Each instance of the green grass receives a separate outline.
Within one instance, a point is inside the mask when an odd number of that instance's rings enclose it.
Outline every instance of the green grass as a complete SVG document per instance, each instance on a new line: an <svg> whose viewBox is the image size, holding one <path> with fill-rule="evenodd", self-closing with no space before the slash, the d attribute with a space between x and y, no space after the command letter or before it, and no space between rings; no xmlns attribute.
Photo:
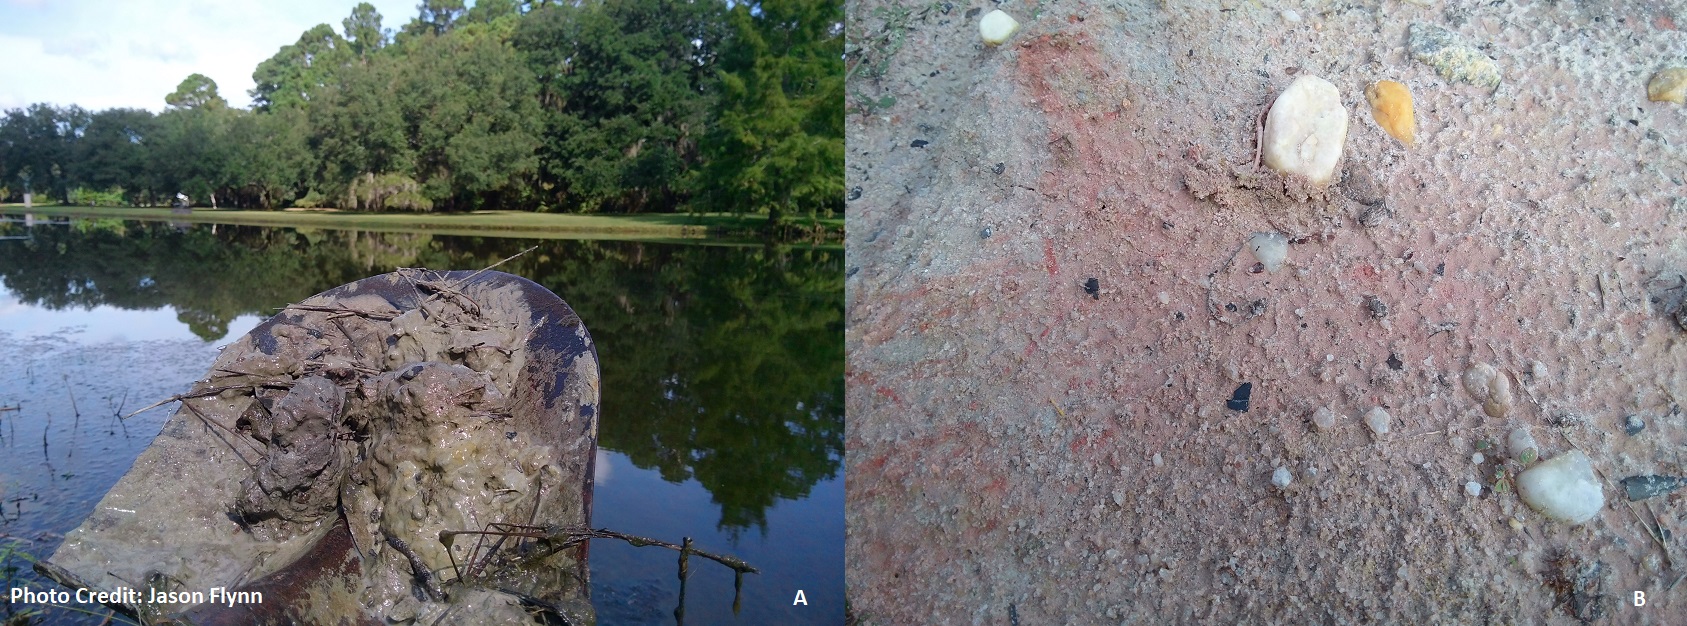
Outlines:
<svg viewBox="0 0 1687 626"><path fill-rule="evenodd" d="M551 214L516 211L481 211L457 214L401 213L363 213L309 210L268 211L227 209L195 209L191 214L179 215L166 208L94 207L51 205L37 205L27 211L40 216L107 218L303 228L313 228L554 239L612 239L701 243L711 240L752 238L766 223L766 216L723 214L665 214L609 215ZM844 220L837 218L819 220L829 242L841 240ZM0 212L19 213L26 211L21 204L0 204Z"/></svg>

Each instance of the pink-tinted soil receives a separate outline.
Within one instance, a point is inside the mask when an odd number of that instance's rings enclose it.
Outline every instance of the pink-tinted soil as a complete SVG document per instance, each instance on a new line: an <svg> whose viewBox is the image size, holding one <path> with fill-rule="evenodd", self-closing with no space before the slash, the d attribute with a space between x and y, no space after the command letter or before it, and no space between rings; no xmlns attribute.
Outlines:
<svg viewBox="0 0 1687 626"><path fill-rule="evenodd" d="M1618 480L1643 473L1680 476L1687 435L1687 334L1672 318L1687 269L1687 107L1646 101L1646 80L1665 65L1687 65L1681 3L1475 2L1003 2L1024 26L1006 46L983 46L973 11L998 4L851 2L848 188L847 351L848 596L860 623L1333 623L1687 624L1682 493L1629 503ZM1286 85L1305 72L1333 81L1350 113L1339 182L1319 190L1253 168L1257 117ZM1550 520L1494 486L1521 466L1488 449L1480 465L1471 455L1520 424L1531 426L1546 458L1574 448L1587 452L1604 487L1605 508L1579 527ZM1498 91L1448 82L1405 52L1409 23L1440 24L1482 48L1504 72ZM1376 126L1362 91L1380 78L1404 82L1417 100L1418 144L1407 149ZM1462 372L1482 361L1509 375L1516 400L1505 418L1488 417L1461 385ZM1294 241L1281 271L1261 272L1242 243L1260 231L1281 231ZM1358 416L1377 405L1394 416L1390 433L1374 436ZM1333 430L1317 432L1309 417L1320 406L1341 416ZM1253 384L1247 413L1225 408L1240 383ZM1285 490L1270 484L1279 465L1295 477ZM1630 414L1647 424L1633 437L1621 426ZM1365 297L1387 306L1379 318Z"/></svg>

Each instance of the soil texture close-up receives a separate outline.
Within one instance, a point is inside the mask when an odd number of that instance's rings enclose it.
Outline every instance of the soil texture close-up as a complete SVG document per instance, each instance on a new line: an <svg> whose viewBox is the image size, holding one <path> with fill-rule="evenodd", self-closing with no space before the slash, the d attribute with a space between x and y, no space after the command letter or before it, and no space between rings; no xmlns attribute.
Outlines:
<svg viewBox="0 0 1687 626"><path fill-rule="evenodd" d="M1687 4L1655 1L1105 2L853 2L847 6L847 595L856 623L1324 623L1672 624L1687 619L1682 446L1687 443L1687 109L1670 72L1687 64ZM1346 124L1331 180L1274 169L1268 116L1308 113L1277 98L1307 75L1333 84ZM980 38L980 19L999 8L1020 24L1001 46ZM1329 134L1292 143L1291 160L1329 146Z"/></svg>

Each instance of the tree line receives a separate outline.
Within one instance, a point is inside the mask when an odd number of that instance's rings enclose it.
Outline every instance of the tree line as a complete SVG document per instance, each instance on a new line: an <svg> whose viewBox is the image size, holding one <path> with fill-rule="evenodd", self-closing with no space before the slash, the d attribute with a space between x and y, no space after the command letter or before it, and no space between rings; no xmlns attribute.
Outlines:
<svg viewBox="0 0 1687 626"><path fill-rule="evenodd" d="M255 67L251 109L230 107L210 78L194 73L168 95L163 113L125 107L98 111L39 103L0 116L0 200L18 201L26 189L64 203L160 206L183 192L200 205L262 209L327 206L357 210L459 211L494 208L555 212L768 212L776 223L799 216L836 214L843 206L843 11L838 0L576 0L561 2L423 0L416 16L396 32L383 27L383 17L368 2L357 5L338 30L320 24Z"/></svg>

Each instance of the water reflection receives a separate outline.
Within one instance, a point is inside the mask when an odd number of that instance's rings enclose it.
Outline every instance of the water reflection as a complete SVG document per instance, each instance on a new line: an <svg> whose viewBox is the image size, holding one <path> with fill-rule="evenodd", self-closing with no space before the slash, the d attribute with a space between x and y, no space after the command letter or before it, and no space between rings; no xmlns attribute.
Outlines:
<svg viewBox="0 0 1687 626"><path fill-rule="evenodd" d="M770 511L791 510L836 521L836 532L821 532L823 552L836 551L836 562L800 551L781 557L759 578L746 581L746 607L761 602L790 605L783 586L796 579L842 596L843 253L783 248L705 248L619 242L536 240L201 225L179 230L166 225L112 220L75 220L69 225L30 228L26 239L0 240L0 282L11 295L0 294L0 330L27 335L34 324L47 329L86 324L85 341L154 339L183 328L202 341L224 342L283 305L334 286L397 268L479 269L532 245L538 249L497 268L535 280L561 295L589 324L603 359L603 408L599 444L630 466L600 488L598 524L617 518L605 503L625 498L623 507L666 517L677 531L695 536L712 525L728 545L699 545L719 552L748 551L771 559L789 532ZM666 483L699 486L713 507L665 507L673 499L638 483L633 468L654 472ZM797 615L825 624L843 621L840 606ZM713 621L691 602L700 597L689 591L687 621ZM0 222L0 237L25 235L25 225ZM835 485L838 498L813 497L823 485ZM675 586L670 565L658 577ZM189 378L202 374L208 357Z"/></svg>

